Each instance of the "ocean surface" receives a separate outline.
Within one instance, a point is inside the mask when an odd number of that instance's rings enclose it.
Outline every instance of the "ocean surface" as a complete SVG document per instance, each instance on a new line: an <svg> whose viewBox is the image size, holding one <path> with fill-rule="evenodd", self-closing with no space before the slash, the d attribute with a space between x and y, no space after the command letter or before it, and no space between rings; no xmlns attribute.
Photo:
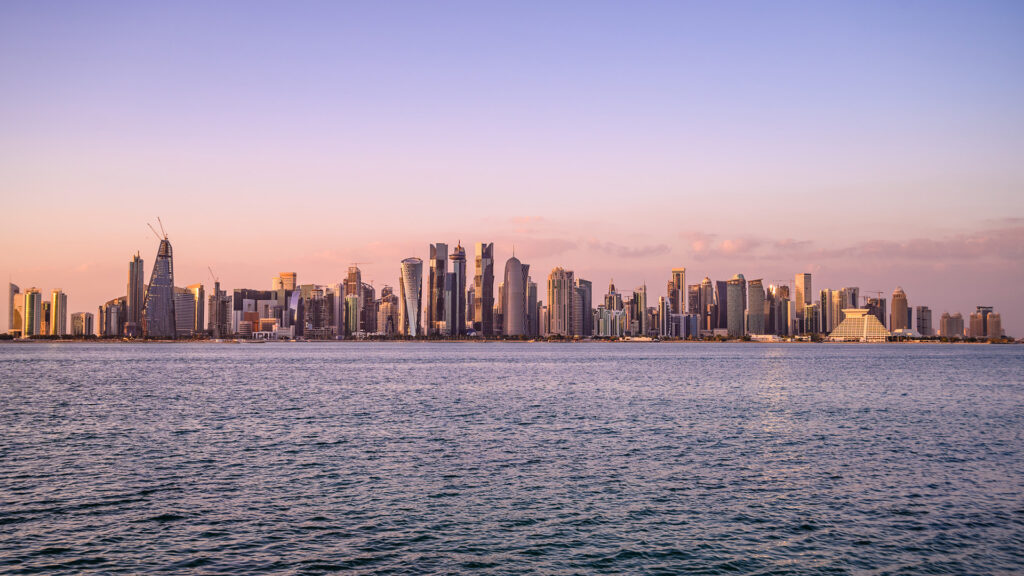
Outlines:
<svg viewBox="0 0 1024 576"><path fill-rule="evenodd" d="M980 345L562 344L277 343L257 344L35 344L0 344L0 573L366 573L589 574L1010 574L1024 571L1024 346Z"/></svg>

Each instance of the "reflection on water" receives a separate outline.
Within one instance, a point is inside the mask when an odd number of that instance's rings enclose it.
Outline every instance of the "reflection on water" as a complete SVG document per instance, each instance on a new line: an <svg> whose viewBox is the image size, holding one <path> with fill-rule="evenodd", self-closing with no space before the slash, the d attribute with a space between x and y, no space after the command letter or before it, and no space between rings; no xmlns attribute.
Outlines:
<svg viewBox="0 0 1024 576"><path fill-rule="evenodd" d="M706 573L1006 573L1024 570L1024 460L1022 456L1024 360L1018 347L976 346L381 344L199 345L2 345L0 353L0 571L73 573L228 572L450 572L571 574L599 572Z"/></svg>

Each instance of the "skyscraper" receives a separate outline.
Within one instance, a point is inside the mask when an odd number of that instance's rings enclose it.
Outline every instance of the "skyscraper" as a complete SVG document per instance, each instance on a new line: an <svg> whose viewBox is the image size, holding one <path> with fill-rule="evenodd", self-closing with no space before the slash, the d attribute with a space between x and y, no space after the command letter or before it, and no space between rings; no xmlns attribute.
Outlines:
<svg viewBox="0 0 1024 576"><path fill-rule="evenodd" d="M93 334L94 317L92 313L85 312L71 313L71 323L72 335L76 337L85 337Z"/></svg>
<svg viewBox="0 0 1024 576"><path fill-rule="evenodd" d="M736 275L727 282L727 296L728 336L735 338L744 336L744 320L743 297L745 280L739 275Z"/></svg>
<svg viewBox="0 0 1024 576"><path fill-rule="evenodd" d="M40 334L42 322L42 305L41 294L38 288L33 287L24 292L24 301L22 317L22 337L27 337Z"/></svg>
<svg viewBox="0 0 1024 576"><path fill-rule="evenodd" d="M867 297L865 303L865 308L869 309L869 314L874 315L884 327L886 320L886 316L887 302L885 298L879 297L875 298Z"/></svg>
<svg viewBox="0 0 1024 576"><path fill-rule="evenodd" d="M467 308L466 295L466 253L460 241L449 256L452 265L451 280L450 285L446 286L445 303L445 315L446 333L450 336L457 337L466 333L466 321L465 312Z"/></svg>
<svg viewBox="0 0 1024 576"><path fill-rule="evenodd" d="M20 295L20 288L16 285L12 283L9 283L9 322L8 333L18 329L20 330L21 320L17 313L16 304L17 295Z"/></svg>
<svg viewBox="0 0 1024 576"><path fill-rule="evenodd" d="M422 295L422 273L423 263L420 258L413 257L402 260L400 270L400 305L399 316L402 334L407 336L414 337L421 335L420 322Z"/></svg>
<svg viewBox="0 0 1024 576"><path fill-rule="evenodd" d="M1002 339L1001 317L1000 314L992 312L988 314L987 323L987 328L986 337L989 339Z"/></svg>
<svg viewBox="0 0 1024 576"><path fill-rule="evenodd" d="M795 275L793 301L795 313L795 323L799 333L803 333L811 322L806 322L804 318L804 313L806 306L812 304L813 299L812 286L812 278L810 273L800 273Z"/></svg>
<svg viewBox="0 0 1024 576"><path fill-rule="evenodd" d="M171 245L166 235L160 242L156 258L145 297L142 322L144 336L150 338L174 339L176 335L174 304L173 254Z"/></svg>
<svg viewBox="0 0 1024 576"><path fill-rule="evenodd" d="M201 334L205 329L206 324L204 311L206 302L204 286L200 283L188 286L187 288L193 295L195 311L194 314L195 319L192 330L194 334Z"/></svg>
<svg viewBox="0 0 1024 576"><path fill-rule="evenodd" d="M590 337L594 335L593 320L593 289L592 282L577 277L576 282L577 288L579 289L581 318L579 322L582 328L581 336L586 337Z"/></svg>
<svg viewBox="0 0 1024 576"><path fill-rule="evenodd" d="M493 243L476 243L476 251L474 293L475 301L474 326L485 336L493 335L493 309L494 305L493 276Z"/></svg>
<svg viewBox="0 0 1024 576"><path fill-rule="evenodd" d="M521 263L514 255L506 263L504 274L503 289L504 293L501 299L503 304L503 322L504 336L525 336L528 332L528 319L527 286L529 266Z"/></svg>
<svg viewBox="0 0 1024 576"><path fill-rule="evenodd" d="M706 276L700 284L699 299L700 308L699 312L701 320L701 330L711 330L715 328L713 321L714 315L714 291L711 279ZM745 285L741 291L741 296L745 293ZM740 320L742 324L742 307L740 313ZM741 297L741 304L743 301Z"/></svg>
<svg viewBox="0 0 1024 576"><path fill-rule="evenodd" d="M356 309L362 311L361 301L362 295L362 288L361 271L355 264L348 268L345 284L345 290L344 294L347 304L349 296L354 296L358 299ZM361 325L362 315L358 313L355 319L348 317L348 312L349 308L346 303L346 317L349 324L349 333L358 332L363 329ZM351 330L354 325L355 330Z"/></svg>
<svg viewBox="0 0 1024 576"><path fill-rule="evenodd" d="M142 317L145 299L144 264L138 251L129 264L129 272L126 297L127 303L126 315L122 321L124 328L124 335L133 338L142 336Z"/></svg>
<svg viewBox="0 0 1024 576"><path fill-rule="evenodd" d="M932 312L930 308L926 306L917 306L915 311L917 320L916 325L917 332L922 336L928 337L934 335L932 323Z"/></svg>
<svg viewBox="0 0 1024 576"><path fill-rule="evenodd" d="M748 282L747 332L751 334L765 334L765 293L761 279L755 279Z"/></svg>
<svg viewBox="0 0 1024 576"><path fill-rule="evenodd" d="M668 295L670 309L672 314L685 314L686 296L686 267L672 268L670 284L672 288Z"/></svg>
<svg viewBox="0 0 1024 576"><path fill-rule="evenodd" d="M527 335L533 337L539 336L540 331L540 314L538 298L538 287L536 282L531 281L530 277L527 275L527 310L528 320Z"/></svg>
<svg viewBox="0 0 1024 576"><path fill-rule="evenodd" d="M67 335L67 320L68 316L67 305L67 295L59 289L53 289L51 295L49 331L49 335L62 336Z"/></svg>
<svg viewBox="0 0 1024 576"><path fill-rule="evenodd" d="M272 290L295 290L297 285L297 274L294 272L280 272L279 276L272 278Z"/></svg>
<svg viewBox="0 0 1024 576"><path fill-rule="evenodd" d="M176 337L181 338L189 338L193 336L196 324L196 311L198 307L196 300L196 294L188 288L174 288L174 303L175 319Z"/></svg>
<svg viewBox="0 0 1024 576"><path fill-rule="evenodd" d="M428 291L428 300L426 310L426 322L425 329L428 336L437 335L443 332L450 333L450 329L444 327L446 319L445 289L447 269L448 251L447 244L443 243L430 244L429 251L427 287Z"/></svg>
<svg viewBox="0 0 1024 576"><path fill-rule="evenodd" d="M548 307L549 325L547 329L548 334L568 337L572 336L573 319L572 315L573 309L573 302L575 294L574 275L572 271L568 271L561 267L555 267L548 277Z"/></svg>
<svg viewBox="0 0 1024 576"><path fill-rule="evenodd" d="M633 293L633 301L635 308L635 317L638 322L638 335L643 336L648 336L651 329L649 322L647 311L647 298L646 283L635 289Z"/></svg>
<svg viewBox="0 0 1024 576"><path fill-rule="evenodd" d="M908 317L908 309L909 311L908 301L905 293L901 287L897 287L892 296L893 300L891 310L891 317L889 325L890 331L894 332L898 330L904 330L909 328Z"/></svg>

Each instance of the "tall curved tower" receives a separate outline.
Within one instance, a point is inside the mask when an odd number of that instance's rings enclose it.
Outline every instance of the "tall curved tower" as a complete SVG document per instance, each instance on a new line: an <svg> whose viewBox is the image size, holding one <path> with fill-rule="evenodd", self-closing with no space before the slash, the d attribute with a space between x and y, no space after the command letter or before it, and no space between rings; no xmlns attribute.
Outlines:
<svg viewBox="0 0 1024 576"><path fill-rule="evenodd" d="M890 330L893 331L909 328L909 318L908 313L909 307L907 297L904 291L901 287L897 287L892 296L892 302L890 324Z"/></svg>
<svg viewBox="0 0 1024 576"><path fill-rule="evenodd" d="M527 318L527 282L529 266L521 263L514 255L506 262L503 287L504 292L503 299L503 327L505 336L526 336L528 331Z"/></svg>
<svg viewBox="0 0 1024 576"><path fill-rule="evenodd" d="M415 337L421 335L420 324L422 281L422 272L423 264L421 259L413 257L402 260L400 270L400 307L399 314L401 333L408 336Z"/></svg>
<svg viewBox="0 0 1024 576"><path fill-rule="evenodd" d="M171 339L176 337L174 306L174 291L173 258L171 244L165 236L160 243L148 287L146 291L143 312L143 333L145 337Z"/></svg>

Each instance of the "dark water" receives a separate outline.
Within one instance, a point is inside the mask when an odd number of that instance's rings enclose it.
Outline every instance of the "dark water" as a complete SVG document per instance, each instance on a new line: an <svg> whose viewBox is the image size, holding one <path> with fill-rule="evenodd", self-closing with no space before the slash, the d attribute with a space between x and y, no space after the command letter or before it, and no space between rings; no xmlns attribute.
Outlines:
<svg viewBox="0 0 1024 576"><path fill-rule="evenodd" d="M2 345L0 357L0 571L12 573L322 573L453 573L936 574L1020 573L1024 570L1024 350L1018 346L722 345L338 344L236 345Z"/></svg>

